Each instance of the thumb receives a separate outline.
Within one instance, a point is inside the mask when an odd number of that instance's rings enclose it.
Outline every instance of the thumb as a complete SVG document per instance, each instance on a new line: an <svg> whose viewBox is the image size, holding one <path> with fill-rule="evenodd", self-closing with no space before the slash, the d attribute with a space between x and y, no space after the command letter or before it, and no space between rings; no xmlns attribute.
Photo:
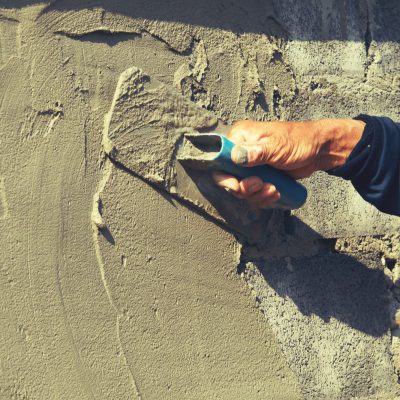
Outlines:
<svg viewBox="0 0 400 400"><path fill-rule="evenodd" d="M235 146L232 150L231 155L233 162L239 165L244 166L252 166L264 164L268 163L270 156L266 143L260 142L249 144L244 143Z"/></svg>

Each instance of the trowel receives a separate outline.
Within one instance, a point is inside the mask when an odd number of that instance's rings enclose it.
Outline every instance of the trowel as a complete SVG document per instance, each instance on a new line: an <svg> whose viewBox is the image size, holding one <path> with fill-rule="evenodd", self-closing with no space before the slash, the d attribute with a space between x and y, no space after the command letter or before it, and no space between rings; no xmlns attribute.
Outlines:
<svg viewBox="0 0 400 400"><path fill-rule="evenodd" d="M268 166L242 167L235 164L231 159L231 151L234 145L225 135L229 127L217 119L213 114L178 94L175 89L150 77L138 68L132 67L122 73L119 79L110 110L106 115L103 134L103 148L112 161L148 183L193 207L205 215L229 229L243 235L250 241L266 233L267 225L272 211L255 209L244 201L234 197L214 184L210 175L210 170L222 170L241 179L250 176L259 176L263 181L274 183L281 195L277 208L292 209L301 207L306 200L307 192L304 187L284 173Z"/></svg>

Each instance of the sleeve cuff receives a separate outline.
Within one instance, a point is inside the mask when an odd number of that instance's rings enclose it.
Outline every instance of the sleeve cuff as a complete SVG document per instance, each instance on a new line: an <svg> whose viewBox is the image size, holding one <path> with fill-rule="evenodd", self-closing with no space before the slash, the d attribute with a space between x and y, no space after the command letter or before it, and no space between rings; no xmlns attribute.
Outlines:
<svg viewBox="0 0 400 400"><path fill-rule="evenodd" d="M328 173L351 181L354 187L364 200L369 202L381 211L394 215L400 216L400 124L397 124L389 118L385 117L374 117L365 115L361 115L355 118L366 123L362 137L353 150L344 165L329 171Z"/></svg>
<svg viewBox="0 0 400 400"><path fill-rule="evenodd" d="M356 120L360 120L366 123L363 133L361 138L352 151L346 161L342 166L326 171L328 174L342 178L346 180L351 180L355 175L359 174L361 169L366 165L371 152L371 145L373 138L375 128L374 117L362 114L354 118Z"/></svg>

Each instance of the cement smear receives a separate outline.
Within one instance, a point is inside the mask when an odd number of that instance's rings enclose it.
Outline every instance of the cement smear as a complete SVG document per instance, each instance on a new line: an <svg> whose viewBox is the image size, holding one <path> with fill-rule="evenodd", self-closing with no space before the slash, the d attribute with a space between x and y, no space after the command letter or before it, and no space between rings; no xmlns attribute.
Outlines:
<svg viewBox="0 0 400 400"><path fill-rule="evenodd" d="M169 147L160 147L159 137L167 132L156 128L167 114L164 90L174 92L208 111L201 118L186 111L171 123L193 129L214 124L216 117L228 124L239 118L284 119L355 115L361 111L399 118L398 28L399 16L398 2L307 2L288 1L181 2L63 1L0 0L0 238L0 308L1 398L12 399L365 399L397 397L397 379L391 352L391 312L396 291L388 285L380 255L373 244L356 248L351 254L332 253L334 245L321 237L392 233L398 228L398 220L382 217L363 205L347 185L318 176L309 185L314 203L295 217L277 212L269 222L270 233L263 248L250 246L201 215L149 185L149 179L168 179ZM138 126L154 125L141 138L141 147L129 148L130 136L112 137L109 115L120 77L135 66L160 85L154 87L153 98L130 97L119 115L121 125L133 106ZM128 171L134 151L145 157L149 175L141 179ZM104 139L105 125L108 137L124 155L119 164L107 157L114 146ZM149 147L162 156L166 164L155 164ZM154 114L139 112L142 102L152 104Z"/></svg>

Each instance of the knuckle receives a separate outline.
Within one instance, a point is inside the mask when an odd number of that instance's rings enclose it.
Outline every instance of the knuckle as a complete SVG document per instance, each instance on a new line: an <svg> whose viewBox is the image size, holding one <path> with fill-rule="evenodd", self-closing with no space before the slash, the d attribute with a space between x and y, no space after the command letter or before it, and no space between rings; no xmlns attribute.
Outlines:
<svg viewBox="0 0 400 400"><path fill-rule="evenodd" d="M271 195L277 192L277 191L276 187L272 184L271 184L268 189L268 193Z"/></svg>
<svg viewBox="0 0 400 400"><path fill-rule="evenodd" d="M244 131L248 128L249 124L249 121L247 120L239 120L234 123L229 130L228 135L229 136L234 135L240 133Z"/></svg>
<svg viewBox="0 0 400 400"><path fill-rule="evenodd" d="M269 152L265 143L263 143L260 147L259 152L259 156L260 161L267 162L269 160L269 156L270 156Z"/></svg>
<svg viewBox="0 0 400 400"><path fill-rule="evenodd" d="M242 126L246 126L249 122L248 120L239 120L235 122L232 126L232 130L234 130L244 127Z"/></svg>
<svg viewBox="0 0 400 400"><path fill-rule="evenodd" d="M265 183L264 186L264 191L265 193L269 193L274 190L276 189L274 185L271 183Z"/></svg>

